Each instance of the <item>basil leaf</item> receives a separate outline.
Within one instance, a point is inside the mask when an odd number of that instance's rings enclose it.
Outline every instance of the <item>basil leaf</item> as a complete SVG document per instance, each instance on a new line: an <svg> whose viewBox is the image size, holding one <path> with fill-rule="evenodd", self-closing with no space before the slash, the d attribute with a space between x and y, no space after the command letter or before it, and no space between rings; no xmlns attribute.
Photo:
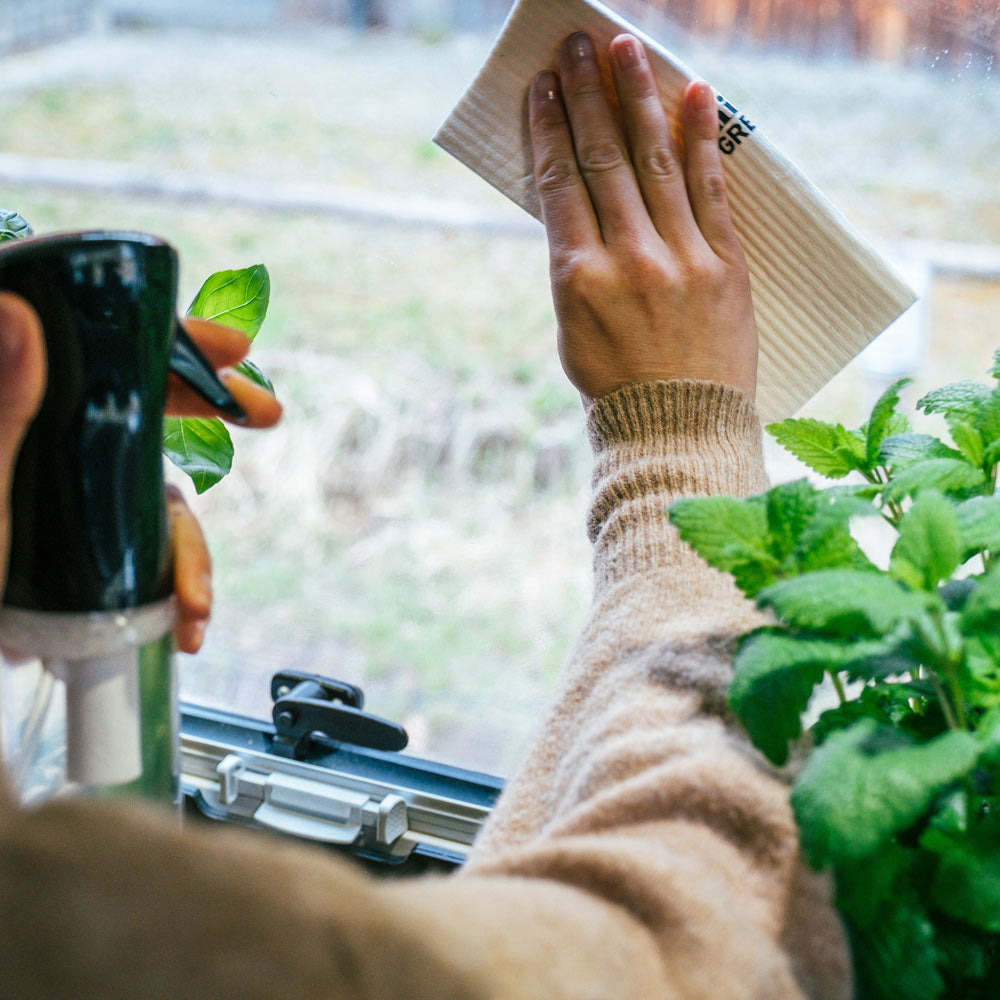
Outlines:
<svg viewBox="0 0 1000 1000"><path fill-rule="evenodd" d="M234 447L228 430L218 418L166 418L164 422L163 452L170 461L190 476L199 495L221 480L231 470L234 453Z"/></svg>
<svg viewBox="0 0 1000 1000"><path fill-rule="evenodd" d="M267 312L270 290L269 274L263 263L238 270L219 271L213 274L206 280L189 307L188 315L215 321L240 331L253 340L262 325Z"/></svg>
<svg viewBox="0 0 1000 1000"><path fill-rule="evenodd" d="M273 395L275 395L274 387L271 381L258 367L255 363L248 359L245 360L236 365L234 370L256 384L264 388Z"/></svg>

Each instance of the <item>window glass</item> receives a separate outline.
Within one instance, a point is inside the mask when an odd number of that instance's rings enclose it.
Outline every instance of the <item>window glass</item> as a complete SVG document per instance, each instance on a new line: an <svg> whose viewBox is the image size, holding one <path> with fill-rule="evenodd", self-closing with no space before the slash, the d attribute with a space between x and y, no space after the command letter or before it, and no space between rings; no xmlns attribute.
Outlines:
<svg viewBox="0 0 1000 1000"><path fill-rule="evenodd" d="M589 470L579 400L558 369L542 232L474 175L434 147L429 139L474 75L509 4L487 0L281 3L51 0L44 22L24 16L0 41L1 202L27 216L38 230L119 227L148 230L171 240L182 254L182 306L211 271L264 262L272 280L271 311L251 355L272 378L287 409L282 427L266 433L237 433L235 470L212 491L192 499L209 535L216 563L216 611L203 654L181 662L183 696L229 709L267 716L271 673L292 669L334 676L364 686L371 710L405 723L414 753L501 773L510 771L543 710L589 600L589 555L584 528ZM923 301L891 347L854 363L807 407L808 413L856 425L879 388L897 373L915 376L913 395L946 379L981 376L1000 337L1000 201L995 176L1000 140L995 124L997 14L985 0L853 0L622 2L618 5L741 106L923 294ZM801 471L773 452L772 474L785 479Z"/></svg>

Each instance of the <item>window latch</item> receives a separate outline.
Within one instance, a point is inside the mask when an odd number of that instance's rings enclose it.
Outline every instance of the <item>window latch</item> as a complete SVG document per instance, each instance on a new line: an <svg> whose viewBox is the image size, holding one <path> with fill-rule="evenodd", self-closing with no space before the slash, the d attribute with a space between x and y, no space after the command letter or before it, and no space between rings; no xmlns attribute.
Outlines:
<svg viewBox="0 0 1000 1000"><path fill-rule="evenodd" d="M407 746L408 736L404 728L397 723L363 711L364 692L355 685L317 675L291 671L275 673L271 680L272 716L276 733L273 749L276 754L299 760L307 759L311 753L311 744L314 739L343 743L384 751L400 751Z"/></svg>

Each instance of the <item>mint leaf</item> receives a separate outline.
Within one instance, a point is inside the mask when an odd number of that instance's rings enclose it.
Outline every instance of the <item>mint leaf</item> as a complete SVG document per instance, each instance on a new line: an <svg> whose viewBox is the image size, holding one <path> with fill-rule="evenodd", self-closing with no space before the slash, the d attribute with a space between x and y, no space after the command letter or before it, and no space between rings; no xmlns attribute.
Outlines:
<svg viewBox="0 0 1000 1000"><path fill-rule="evenodd" d="M963 693L970 705L983 709L995 709L1000 706L1000 634L983 632L965 637L965 658L960 675L960 681Z"/></svg>
<svg viewBox="0 0 1000 1000"><path fill-rule="evenodd" d="M805 479L775 486L765 494L765 499L770 546L775 558L783 559L792 553L801 535L815 513L820 492Z"/></svg>
<svg viewBox="0 0 1000 1000"><path fill-rule="evenodd" d="M975 422L983 406L988 400L992 391L983 384L969 380L964 380L956 383L952 383L930 392L919 400L915 406L928 414L943 413L947 418Z"/></svg>
<svg viewBox="0 0 1000 1000"><path fill-rule="evenodd" d="M948 446L936 437L927 434L905 433L886 438L881 444L880 461L894 470L914 463L936 458L948 458L960 461L963 457L961 452Z"/></svg>
<svg viewBox="0 0 1000 1000"><path fill-rule="evenodd" d="M926 597L907 590L882 573L849 569L828 569L805 574L797 578L778 582L765 589L758 597L760 607L770 607L785 622L795 627L832 633L849 638L875 638L892 631L900 622L917 616L926 606Z"/></svg>
<svg viewBox="0 0 1000 1000"><path fill-rule="evenodd" d="M928 394L916 404L928 414L938 412L944 414L956 444L973 462L981 447L983 452L1000 439L1000 391L972 381L964 381L943 387Z"/></svg>
<svg viewBox="0 0 1000 1000"><path fill-rule="evenodd" d="M856 995L863 1000L932 1000L940 995L943 984L936 968L935 929L919 896L915 861L917 853L890 842L882 846L874 856L859 862L841 862L836 868L836 901L849 935L856 976Z"/></svg>
<svg viewBox="0 0 1000 1000"><path fill-rule="evenodd" d="M197 493L201 494L222 479L231 469L234 452L232 440L225 425L218 418L165 418L163 452L170 461L191 477Z"/></svg>
<svg viewBox="0 0 1000 1000"><path fill-rule="evenodd" d="M267 270L263 263L242 269L216 272L207 279L193 300L187 314L215 321L240 331L253 340L265 319L269 301L270 281Z"/></svg>
<svg viewBox="0 0 1000 1000"><path fill-rule="evenodd" d="M754 596L761 588L774 580L778 562L768 549L768 526L765 502L760 496L740 500L728 496L678 499L670 508L669 514L682 539L715 568L732 574L738 586L749 596Z"/></svg>
<svg viewBox="0 0 1000 1000"><path fill-rule="evenodd" d="M857 980L857 997L861 1000L934 1000L941 997L945 985L936 965L934 926L923 906L911 897L893 899L882 908L877 921L863 929L856 929L847 921Z"/></svg>
<svg viewBox="0 0 1000 1000"><path fill-rule="evenodd" d="M818 869L842 859L861 859L876 852L890 837L913 824L945 786L969 773L981 752L976 738L968 732L948 732L924 744L913 744L898 731L863 718L848 729L832 734L812 755L797 780L792 793L792 803L802 834L803 846L811 865Z"/></svg>
<svg viewBox="0 0 1000 1000"><path fill-rule="evenodd" d="M901 520L899 526L899 537L890 556L889 574L913 589L934 590L939 582L948 578L961 563L963 550L961 535L954 506L937 491L928 491L921 494Z"/></svg>
<svg viewBox="0 0 1000 1000"><path fill-rule="evenodd" d="M767 430L779 444L820 475L835 479L842 478L852 471L868 471L866 440L859 433L846 430L842 425L835 425L808 418L791 418L786 420L768 425Z"/></svg>
<svg viewBox="0 0 1000 1000"><path fill-rule="evenodd" d="M1000 495L991 497L977 497L958 504L955 509L966 558L980 551L1000 552Z"/></svg>
<svg viewBox="0 0 1000 1000"><path fill-rule="evenodd" d="M974 466L982 467L985 460L986 446L979 431L972 423L957 420L950 423L950 430L953 440L963 456Z"/></svg>
<svg viewBox="0 0 1000 1000"><path fill-rule="evenodd" d="M860 499L857 495L838 493L839 488L831 488L820 494L815 513L798 538L793 556L795 562L789 567L800 574L828 568L850 568L864 570L876 569L850 533L850 518L856 516L877 516L880 512L871 502ZM786 560L787 567L792 560Z"/></svg>
<svg viewBox="0 0 1000 1000"><path fill-rule="evenodd" d="M882 490L883 499L888 502L900 502L908 496L914 496L925 490L932 489L944 493L966 494L971 490L979 490L986 484L986 478L981 468L973 465L963 458L935 458L908 466L895 473Z"/></svg>
<svg viewBox="0 0 1000 1000"><path fill-rule="evenodd" d="M741 721L754 745L775 764L782 765L788 760L788 743L801 735L801 718L815 687L823 678L826 649L814 648L829 644L802 642L786 634L766 630L751 635L741 644L734 661L734 676L728 695L730 705Z"/></svg>
<svg viewBox="0 0 1000 1000"><path fill-rule="evenodd" d="M788 743L801 735L801 716L807 707L814 688L821 680L826 670L836 670L886 650L882 643L839 643L821 639L800 638L772 628L764 628L749 635L740 645L734 660L734 677L729 689L729 703L741 721L755 746L777 765L783 765L788 759Z"/></svg>
<svg viewBox="0 0 1000 1000"><path fill-rule="evenodd" d="M866 464L869 469L873 469L879 464L882 444L889 436L903 434L910 429L909 422L905 416L896 412L901 389L913 381L909 378L903 378L890 385L874 405L870 419L862 429L866 439Z"/></svg>
<svg viewBox="0 0 1000 1000"><path fill-rule="evenodd" d="M27 221L15 211L0 209L0 242L27 237L34 235L33 229Z"/></svg>
<svg viewBox="0 0 1000 1000"><path fill-rule="evenodd" d="M964 634L969 635L981 630L992 631L1000 624L1000 562L987 573L977 578L975 587L965 602L959 620L959 627Z"/></svg>
<svg viewBox="0 0 1000 1000"><path fill-rule="evenodd" d="M995 820L986 824L993 827L989 835L949 835L938 829L930 828L922 837L920 843L923 848L937 856L938 862L931 886L931 896L934 902L945 914L989 932L1000 934L1000 828Z"/></svg>

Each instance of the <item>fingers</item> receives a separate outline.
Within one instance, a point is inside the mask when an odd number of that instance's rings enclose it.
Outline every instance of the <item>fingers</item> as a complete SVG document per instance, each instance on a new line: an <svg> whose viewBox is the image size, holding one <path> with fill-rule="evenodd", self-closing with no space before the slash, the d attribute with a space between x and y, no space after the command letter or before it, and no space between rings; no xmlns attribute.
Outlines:
<svg viewBox="0 0 1000 1000"><path fill-rule="evenodd" d="M687 191L683 166L645 49L632 35L620 35L611 44L612 64L630 148L633 169L647 209L659 236L670 245L688 245L699 236Z"/></svg>
<svg viewBox="0 0 1000 1000"><path fill-rule="evenodd" d="M250 340L243 333L231 328L212 321L196 317L184 317L183 324L188 333L209 362L217 369L231 366L244 359L250 348Z"/></svg>
<svg viewBox="0 0 1000 1000"><path fill-rule="evenodd" d="M243 427L266 428L278 423L282 413L281 405L270 392L245 377L227 369L244 359L250 347L250 341L244 334L214 322L194 317L186 317L183 322L187 331L213 367L220 369L219 376L248 416L238 424ZM171 375L168 381L166 412L171 416L208 417L221 416L216 410L177 376Z"/></svg>
<svg viewBox="0 0 1000 1000"><path fill-rule="evenodd" d="M241 427L263 428L270 427L278 422L282 414L282 406L269 391L234 371L220 371L219 376L246 414L248 419L238 422ZM168 383L168 393L166 413L170 416L209 417L221 416L216 409L204 400L179 378L171 374Z"/></svg>
<svg viewBox="0 0 1000 1000"><path fill-rule="evenodd" d="M702 82L689 84L680 109L685 155L678 150L644 46L631 35L620 35L610 44L611 61L624 135L607 94L595 48L587 36L579 32L566 39L560 54L561 79L549 71L539 74L532 85L529 104L537 186L551 243L571 249L602 241L606 246L625 239L634 246L653 230L676 253L704 250L705 244L727 261L740 253L728 206L725 179L718 144L718 124L714 92Z"/></svg>
<svg viewBox="0 0 1000 1000"><path fill-rule="evenodd" d="M9 509L11 485L18 451L23 437L41 402L45 383L45 352L41 328L35 312L23 299L8 293L0 293L0 595L5 584L9 538Z"/></svg>
<svg viewBox="0 0 1000 1000"><path fill-rule="evenodd" d="M711 248L720 257L729 261L742 252L733 226L727 196L726 184L718 142L718 122L715 96L709 84L698 81L689 84L684 94L682 112L686 157L687 192L697 225Z"/></svg>
<svg viewBox="0 0 1000 1000"><path fill-rule="evenodd" d="M564 42L560 55L560 70L577 162L591 199L605 244L644 234L648 217L632 167L627 147L611 106L594 43L586 34L576 33Z"/></svg>
<svg viewBox="0 0 1000 1000"><path fill-rule="evenodd" d="M535 180L551 250L556 257L566 248L595 245L600 242L600 231L591 203L578 167L558 76L549 70L535 76L529 95L529 123L533 152Z"/></svg>
<svg viewBox="0 0 1000 1000"><path fill-rule="evenodd" d="M211 558L201 527L177 488L169 483L166 488L168 511L171 528L171 541L174 557L174 588L177 605L177 615L174 632L176 647L184 653L196 653L202 645L212 606Z"/></svg>

